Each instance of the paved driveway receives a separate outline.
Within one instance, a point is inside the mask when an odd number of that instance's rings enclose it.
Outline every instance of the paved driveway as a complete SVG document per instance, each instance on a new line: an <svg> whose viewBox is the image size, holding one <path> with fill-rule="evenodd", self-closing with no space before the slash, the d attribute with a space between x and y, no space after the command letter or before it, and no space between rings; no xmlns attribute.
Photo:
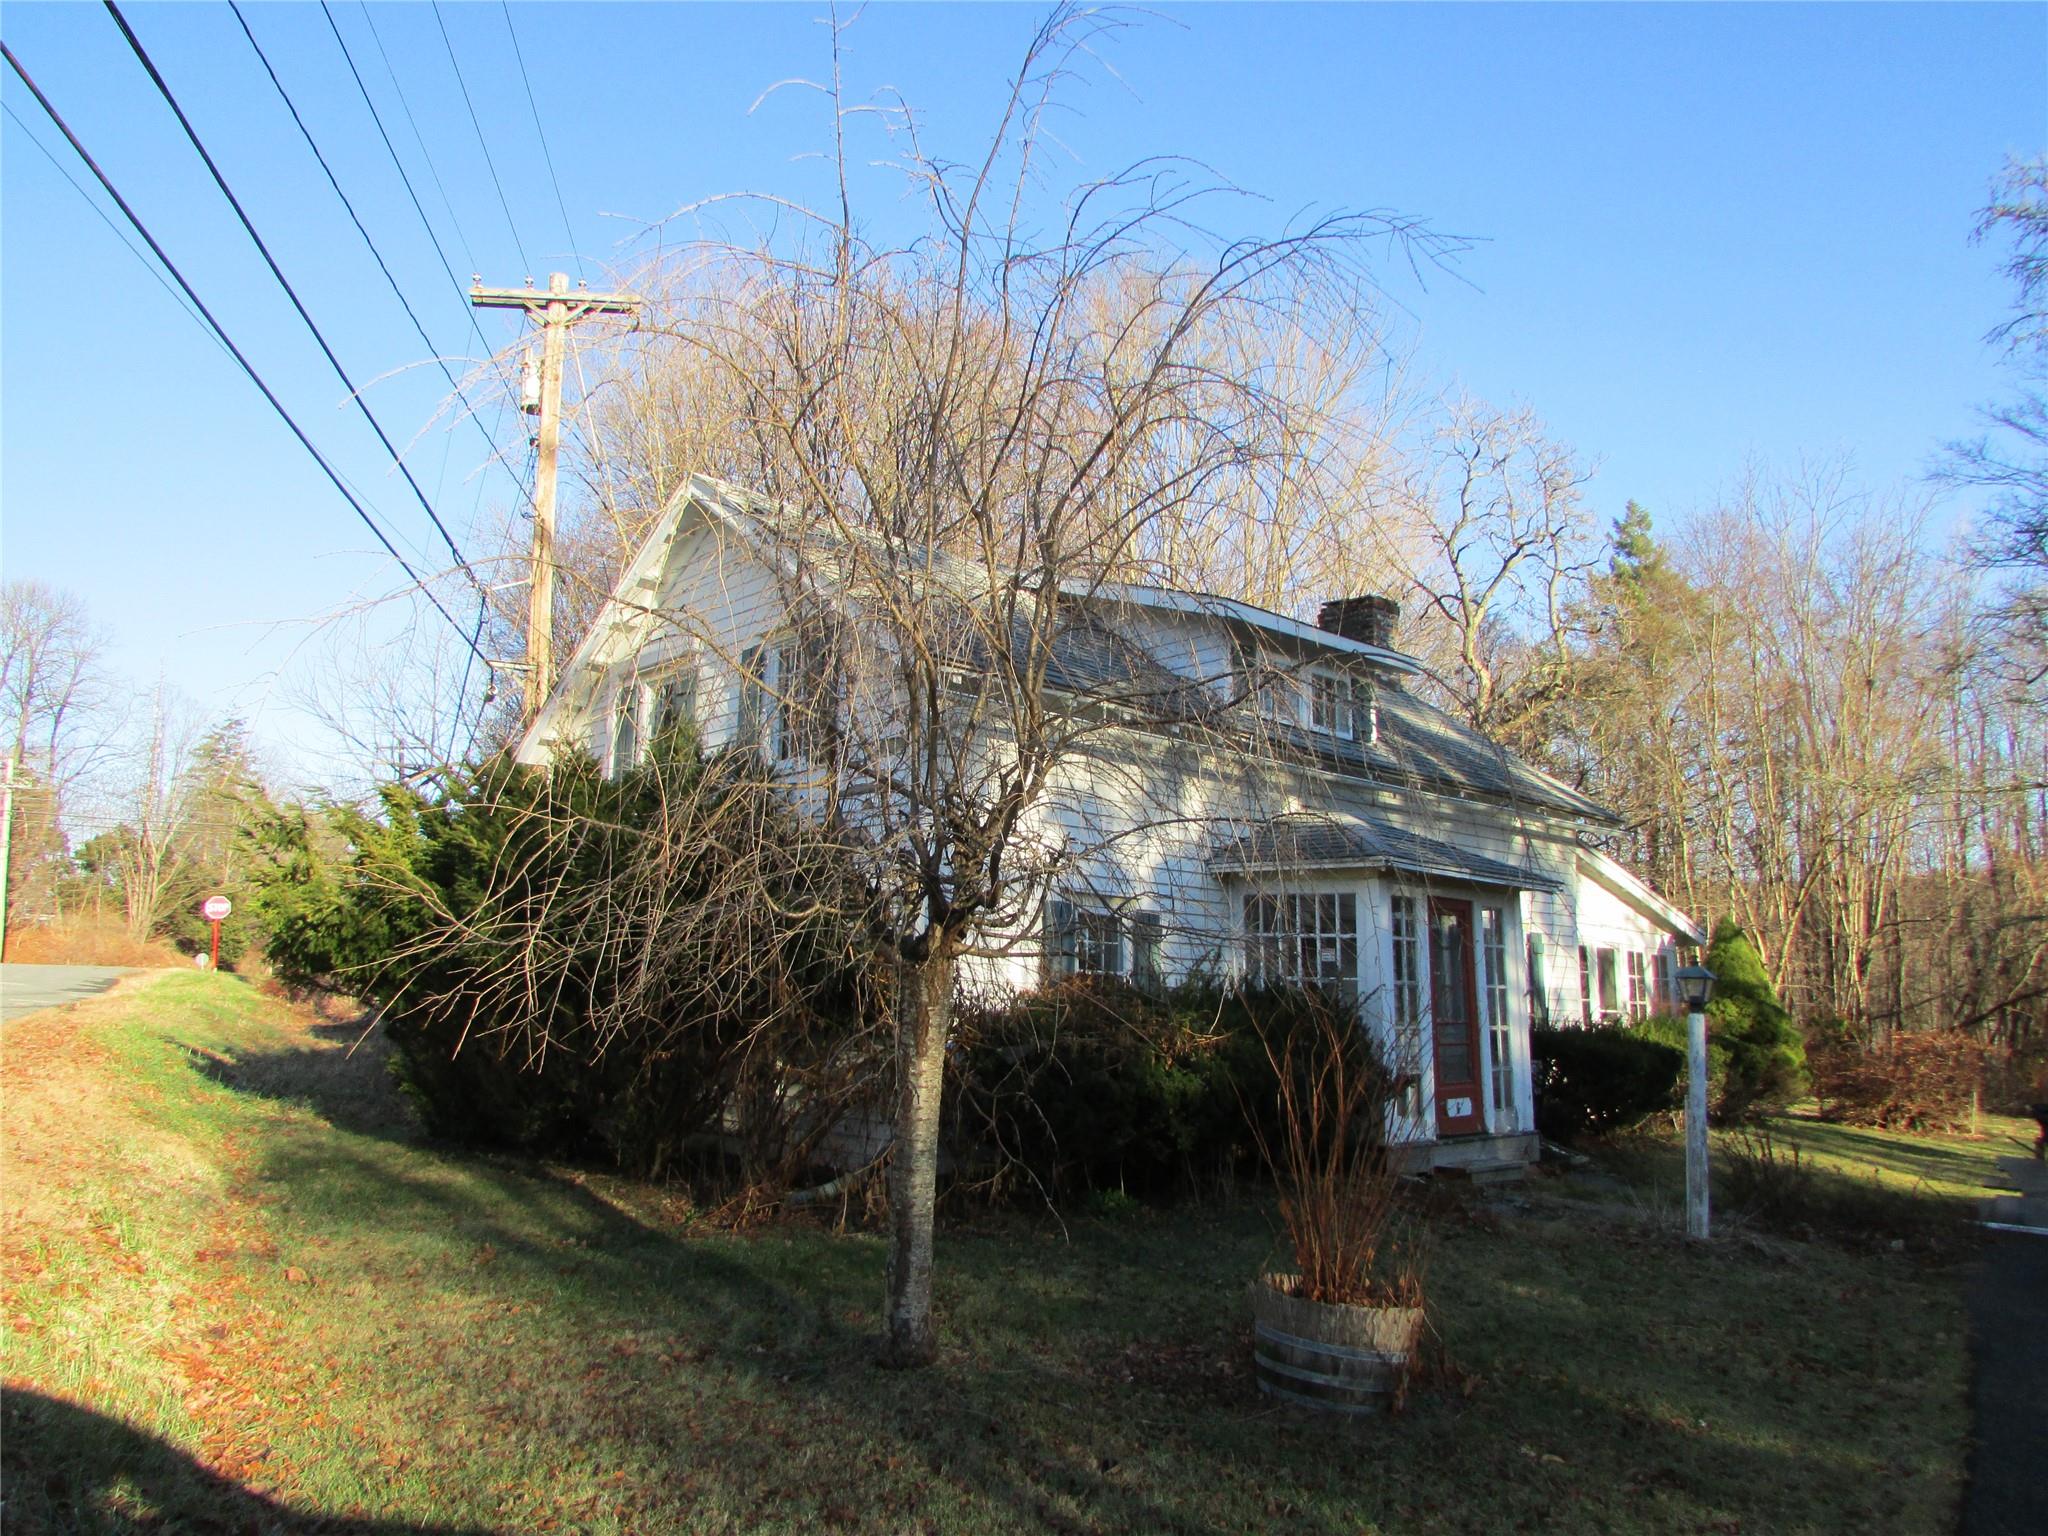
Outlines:
<svg viewBox="0 0 2048 1536"><path fill-rule="evenodd" d="M2029 1233L1992 1233L1968 1296L1975 1370L1971 1394L1976 1441L1962 1523L1963 1536L2037 1536L2048 1529L2048 1421L2041 1408L2042 1385L2048 1381L2048 1237ZM2013 1192L1992 1203L1990 1219L2048 1231L2048 1167L2029 1158L2002 1158L2000 1166Z"/></svg>
<svg viewBox="0 0 2048 1536"><path fill-rule="evenodd" d="M87 998L109 988L123 975L130 974L133 968L48 965L0 964L0 1020L10 1020L29 1012Z"/></svg>

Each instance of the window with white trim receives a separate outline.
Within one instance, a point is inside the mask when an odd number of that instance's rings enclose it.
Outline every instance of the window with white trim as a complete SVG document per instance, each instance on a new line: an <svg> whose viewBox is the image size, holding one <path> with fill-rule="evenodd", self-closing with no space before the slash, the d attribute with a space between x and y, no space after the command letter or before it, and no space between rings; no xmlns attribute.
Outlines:
<svg viewBox="0 0 2048 1536"><path fill-rule="evenodd" d="M1357 898L1353 893L1314 893L1248 894L1244 899L1248 975L1253 981L1287 985L1317 984L1340 987L1357 982L1358 970Z"/></svg>
<svg viewBox="0 0 2048 1536"><path fill-rule="evenodd" d="M1310 676L1310 729L1344 739L1350 739L1354 733L1349 679L1331 673L1319 671Z"/></svg>
<svg viewBox="0 0 2048 1536"><path fill-rule="evenodd" d="M1318 670L1309 675L1309 725L1312 730L1346 740L1362 739L1369 742L1375 739L1375 713L1370 684L1348 674Z"/></svg>
<svg viewBox="0 0 2048 1536"><path fill-rule="evenodd" d="M644 688L635 676L620 681L614 693L612 712L612 733L610 771L613 776L625 773L635 766L639 758L641 722Z"/></svg>
<svg viewBox="0 0 2048 1536"><path fill-rule="evenodd" d="M1405 1081L1396 1104L1401 1115L1412 1120L1420 1117L1422 1104L1423 1033L1421 971L1422 959L1417 904L1412 896L1395 894L1391 906L1392 958L1392 1019L1396 1076Z"/></svg>
<svg viewBox="0 0 2048 1536"><path fill-rule="evenodd" d="M697 674L694 662L685 661L658 675L652 685L652 701L648 734L650 743L662 741L684 724L695 725L697 718Z"/></svg>
<svg viewBox="0 0 2048 1536"><path fill-rule="evenodd" d="M804 686L803 652L795 641L788 641L777 646L771 656L770 675L767 681L767 708L766 735L772 759L778 763L790 761L798 756L798 707L795 699Z"/></svg>
<svg viewBox="0 0 2048 1536"><path fill-rule="evenodd" d="M1114 910L1082 907L1069 900L1053 898L1046 903L1047 971L1054 977L1080 975L1124 976L1125 972L1122 924Z"/></svg>
<svg viewBox="0 0 2048 1536"><path fill-rule="evenodd" d="M1505 941L1506 922L1503 908L1492 906L1479 907L1479 953L1484 1012L1489 1037L1491 1102L1495 1115L1506 1116L1514 1109L1512 1062L1512 1041Z"/></svg>
<svg viewBox="0 0 2048 1536"><path fill-rule="evenodd" d="M1532 931L1527 934L1525 943L1529 1009L1532 1027L1548 1027L1550 1023L1550 1003L1547 990L1546 943L1545 936L1539 931Z"/></svg>
<svg viewBox="0 0 2048 1536"><path fill-rule="evenodd" d="M1582 1025L1590 1028L1594 1022L1594 993L1591 955L1588 946L1580 945L1578 949L1578 958L1581 1016Z"/></svg>
<svg viewBox="0 0 2048 1536"><path fill-rule="evenodd" d="M1245 635L1233 635L1231 641L1234 690L1238 698L1250 701L1261 717L1297 727L1303 722L1302 681L1260 648L1256 639Z"/></svg>
<svg viewBox="0 0 2048 1536"><path fill-rule="evenodd" d="M738 745L758 750L762 744L767 705L766 680L763 667L763 647L757 644L743 650L739 656L737 686L737 714L735 726L735 740Z"/></svg>
<svg viewBox="0 0 2048 1536"><path fill-rule="evenodd" d="M1639 1020L1650 1016L1650 1002L1646 957L1642 951L1632 950L1627 953L1628 995L1628 1013L1631 1018Z"/></svg>
<svg viewBox="0 0 2048 1536"><path fill-rule="evenodd" d="M1659 1011L1673 1012L1679 1009L1678 989L1676 979L1676 955L1673 946L1666 945L1655 953L1655 969L1656 979L1655 1006Z"/></svg>
<svg viewBox="0 0 2048 1536"><path fill-rule="evenodd" d="M1619 949L1612 947L1599 947L1595 953L1599 1016L1602 1022L1614 1022L1622 1016Z"/></svg>

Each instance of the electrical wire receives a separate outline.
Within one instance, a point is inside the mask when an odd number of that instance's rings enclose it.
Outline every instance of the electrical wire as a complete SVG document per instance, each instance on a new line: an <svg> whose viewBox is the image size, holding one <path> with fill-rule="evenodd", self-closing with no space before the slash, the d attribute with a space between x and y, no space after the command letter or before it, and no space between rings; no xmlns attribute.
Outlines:
<svg viewBox="0 0 2048 1536"><path fill-rule="evenodd" d="M531 111L535 127L569 245L570 254L576 265L579 279L586 278L585 272L552 158L551 152L538 110L537 103L507 0L501 0L501 8Z"/></svg>
<svg viewBox="0 0 2048 1536"><path fill-rule="evenodd" d="M105 7L167 104L260 254L348 392L350 398L374 432L469 581L480 589L483 585L395 447L254 226L166 82L114 0L102 0Z"/></svg>
<svg viewBox="0 0 2048 1536"><path fill-rule="evenodd" d="M443 357L401 289L377 245L335 175L293 101L250 28L236 0L230 0L228 5L308 146L405 313L479 433L484 435L487 447L494 456L498 446L485 429L475 407Z"/></svg>
<svg viewBox="0 0 2048 1536"><path fill-rule="evenodd" d="M398 155L383 121L326 0L320 0L321 9L361 96L403 184L452 286L467 309L472 330L480 342L489 347L473 310L468 304L469 294L455 273L439 237L426 214L411 178ZM456 231L456 237L463 246L474 271L474 260L459 222L454 216L443 187L442 197ZM414 134L438 189L440 184L437 172L414 123ZM391 76L402 107L411 123L410 108L393 72ZM382 51L381 39L377 39L380 55ZM376 38L375 27L371 23L372 36ZM390 63L386 55L387 73Z"/></svg>
<svg viewBox="0 0 2048 1536"><path fill-rule="evenodd" d="M431 7L443 39L447 54L494 185L514 243L529 276L534 270L523 245L504 190L453 47L438 0L432 0Z"/></svg>
<svg viewBox="0 0 2048 1536"><path fill-rule="evenodd" d="M0 43L0 53L141 238L206 321L239 366L371 532L441 616L469 643L466 632L408 561L266 383L130 205L4 41ZM471 649L488 667L491 663L473 643Z"/></svg>
<svg viewBox="0 0 2048 1536"><path fill-rule="evenodd" d="M0 107L55 169L77 192L82 200L120 241L216 348L228 355L219 338L209 329L199 315L163 274L107 214L86 189L64 166L13 108L10 104L0 100Z"/></svg>

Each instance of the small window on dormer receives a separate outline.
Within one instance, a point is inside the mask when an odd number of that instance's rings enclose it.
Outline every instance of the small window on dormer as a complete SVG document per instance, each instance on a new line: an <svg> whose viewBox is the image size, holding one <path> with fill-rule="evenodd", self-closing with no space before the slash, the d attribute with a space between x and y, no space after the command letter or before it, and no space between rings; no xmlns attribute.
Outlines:
<svg viewBox="0 0 2048 1536"><path fill-rule="evenodd" d="M1310 709L1310 725L1313 730L1344 739L1352 739L1354 732L1354 713L1351 682L1348 678L1325 672L1317 672L1311 676Z"/></svg>

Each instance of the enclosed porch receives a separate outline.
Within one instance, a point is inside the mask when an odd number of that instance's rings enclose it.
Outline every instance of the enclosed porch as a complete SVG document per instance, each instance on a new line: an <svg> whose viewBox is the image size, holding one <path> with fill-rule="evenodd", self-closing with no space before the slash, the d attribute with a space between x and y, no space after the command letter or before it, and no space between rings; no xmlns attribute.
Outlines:
<svg viewBox="0 0 2048 1536"><path fill-rule="evenodd" d="M1388 1130L1415 1166L1484 1178L1510 1176L1537 1156L1531 1072L1529 971L1523 909L1527 893L1558 889L1558 880L1383 820L1358 814L1294 812L1218 839L1211 861L1229 900L1239 967L1246 980L1319 985L1351 1000L1402 1085Z"/></svg>

